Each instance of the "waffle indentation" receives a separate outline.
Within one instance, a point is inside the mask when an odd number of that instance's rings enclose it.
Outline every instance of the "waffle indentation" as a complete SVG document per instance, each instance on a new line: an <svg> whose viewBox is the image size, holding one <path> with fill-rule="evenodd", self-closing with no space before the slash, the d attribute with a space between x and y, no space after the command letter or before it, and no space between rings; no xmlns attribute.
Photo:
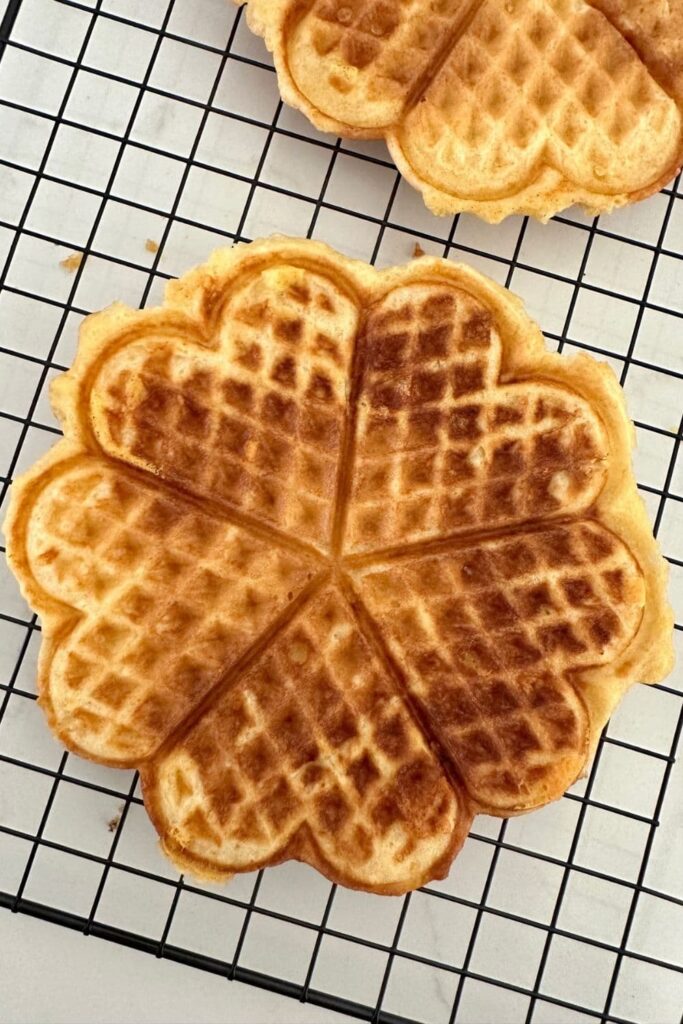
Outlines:
<svg viewBox="0 0 683 1024"><path fill-rule="evenodd" d="M573 675L580 667L608 662L638 626L640 606L622 600L615 605L610 580L616 572L623 582L622 597L639 583L638 569L622 545L595 523L576 523L548 528L519 537L487 541L474 547L358 572L359 592L381 629L411 692L432 724L442 748L452 758L475 801L486 806L512 810L536 798L540 803L569 786L583 767L588 732L585 708L574 688Z"/></svg>
<svg viewBox="0 0 683 1024"><path fill-rule="evenodd" d="M283 852L304 825L311 829L328 864L349 864L347 882L375 876L389 883L414 869L438 834L452 830L456 809L453 794L440 767L370 646L364 639L340 596L332 588L323 590L289 628L284 630L254 667L229 690L166 758L145 772L145 786L160 794L159 812L174 823L174 843L213 863L230 863L242 871ZM226 798L226 774L232 781L236 764L241 772ZM210 827L198 833L195 817L200 812ZM292 674L291 664L306 665L305 673ZM350 647L355 668L353 675L347 673Z"/></svg>
<svg viewBox="0 0 683 1024"><path fill-rule="evenodd" d="M465 292L444 286L415 284L394 291L370 311L362 338L363 365L356 452L356 472L348 515L347 552L359 552L458 533L497 528L589 505L605 477L606 444L598 421L579 397L556 386L534 382L499 385L501 343L489 310Z"/></svg>
<svg viewBox="0 0 683 1024"><path fill-rule="evenodd" d="M329 279L290 267L267 271L251 279L227 304L210 347L188 346L181 335L162 337L151 347L147 338L125 347L104 366L93 388L91 402L100 439L106 451L161 475L197 495L232 506L265 525L285 530L324 548L331 528L336 471L346 402L344 390L358 315L352 303Z"/></svg>
<svg viewBox="0 0 683 1024"><path fill-rule="evenodd" d="M315 565L199 510L175 494L160 494L154 484L88 456L71 463L39 496L32 515L47 525L29 537L28 553L35 576L49 593L56 593L81 613L67 641L56 650L50 664L49 704L65 740L88 755L127 764L149 757L314 574Z"/></svg>

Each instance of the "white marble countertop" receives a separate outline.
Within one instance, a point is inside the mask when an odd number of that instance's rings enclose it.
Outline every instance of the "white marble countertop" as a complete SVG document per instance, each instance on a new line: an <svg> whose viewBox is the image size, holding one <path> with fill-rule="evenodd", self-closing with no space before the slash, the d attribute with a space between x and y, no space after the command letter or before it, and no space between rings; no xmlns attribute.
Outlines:
<svg viewBox="0 0 683 1024"><path fill-rule="evenodd" d="M143 955L134 950L99 939L87 939L81 934L21 915L0 910L0 1018L4 1024L109 1024L167 1024L171 1020L194 1024L341 1024L350 1018L313 1006L305 1005L279 995L167 961Z"/></svg>

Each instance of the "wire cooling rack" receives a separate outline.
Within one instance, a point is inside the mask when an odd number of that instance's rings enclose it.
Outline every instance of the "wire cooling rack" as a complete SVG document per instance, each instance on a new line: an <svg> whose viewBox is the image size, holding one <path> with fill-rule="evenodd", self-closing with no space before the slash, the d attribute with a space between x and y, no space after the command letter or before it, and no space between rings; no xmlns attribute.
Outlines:
<svg viewBox="0 0 683 1024"><path fill-rule="evenodd" d="M635 463L640 487L670 565L680 644L683 613L683 339L683 200L676 185L637 207L597 220L572 210L544 227L520 217L490 228L472 218L436 219L400 180L381 145L347 143L318 133L280 102L269 57L230 4L217 0L0 0L0 464L3 504L10 481L49 447L59 433L47 403L47 384L73 359L79 322L86 313L118 298L134 306L157 303L166 280L203 260L214 247L276 231L325 239L345 252L383 265L407 260L417 242L425 251L468 262L520 293L556 349L593 351L612 365L626 389L639 440ZM633 690L608 726L589 776L559 802L531 816L503 822L481 817L448 879L401 899L371 897L338 889L296 863L238 878L226 887L201 886L178 876L157 851L133 773L103 769L65 753L50 737L35 701L34 681L40 627L19 595L2 561L0 608L0 904L4 907L372 1021L487 1022L678 1021L683 1000L683 772L674 759L683 721L683 672L658 686Z"/></svg>

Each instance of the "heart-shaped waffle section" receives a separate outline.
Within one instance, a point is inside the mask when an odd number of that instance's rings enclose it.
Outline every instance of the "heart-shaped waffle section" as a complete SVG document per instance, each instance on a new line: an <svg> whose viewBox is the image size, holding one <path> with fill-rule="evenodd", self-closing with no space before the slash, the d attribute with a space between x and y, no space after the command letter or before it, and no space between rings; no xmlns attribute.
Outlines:
<svg viewBox="0 0 683 1024"><path fill-rule="evenodd" d="M352 299L325 277L299 267L270 267L237 283L234 292L212 312L216 323L208 333L189 329L185 321L152 330L148 324L134 326L122 337L116 356L103 362L92 383L90 402L92 425L105 452L151 471L209 500L223 501L258 520L315 544L330 533L352 347L357 332L359 312Z"/></svg>
<svg viewBox="0 0 683 1024"><path fill-rule="evenodd" d="M67 642L57 648L50 670L50 685L45 695L49 715L71 749L114 764L135 764L151 755L213 685L314 576L316 565L205 511L172 491L163 492L151 482L92 455L77 455L38 480L25 549L37 585L75 610L75 621Z"/></svg>
<svg viewBox="0 0 683 1024"><path fill-rule="evenodd" d="M386 138L400 172L423 193L427 205L439 214L470 210L493 222L518 211L545 218L577 201L598 213L653 193L676 174L683 152L683 0L644 5L640 0L440 0L412 0L399 4L381 0L306 0L247 0L249 23L273 52L282 95L321 128L346 137Z"/></svg>
<svg viewBox="0 0 683 1024"><path fill-rule="evenodd" d="M165 306L138 313L117 305L84 321L75 367L56 381L51 395L67 436L14 486L7 528L10 563L43 623L39 696L53 729L69 748L103 763L140 768L146 805L171 858L199 875L217 878L296 856L343 883L377 892L402 892L446 873L476 811L510 815L556 799L580 773L612 708L635 679L660 679L672 660L665 573L629 468L630 432L619 387L608 368L582 356L569 361L545 352L540 334L513 296L469 269L431 258L381 273L314 243L274 240L217 252L206 266L169 285Z"/></svg>
<svg viewBox="0 0 683 1024"><path fill-rule="evenodd" d="M604 429L591 407L573 392L558 384L534 379L508 383L501 380L501 342L490 309L464 290L427 280L392 290L369 310L359 348L360 377L358 386L355 467L345 548L350 553L459 533L507 527L560 512L574 513L588 508L604 484L608 451Z"/></svg>

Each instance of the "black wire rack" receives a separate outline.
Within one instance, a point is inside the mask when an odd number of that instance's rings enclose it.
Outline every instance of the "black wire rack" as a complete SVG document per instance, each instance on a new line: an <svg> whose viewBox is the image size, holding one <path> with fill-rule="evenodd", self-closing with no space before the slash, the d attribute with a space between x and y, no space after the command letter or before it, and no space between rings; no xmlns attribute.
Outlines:
<svg viewBox="0 0 683 1024"><path fill-rule="evenodd" d="M204 259L212 248L276 231L324 239L346 252L382 264L408 260L415 248L471 263L521 294L557 350L589 350L610 362L627 392L639 442L636 467L640 487L671 570L677 642L683 635L683 421L683 203L678 181L644 204L605 218L590 218L573 210L544 226L516 217L493 229L468 216L437 220L397 175L382 145L349 143L319 134L280 102L270 60L235 8L220 0L11 0L0 6L0 478L3 509L11 480L52 444L59 433L47 404L46 387L73 357L78 324L88 312L118 298L140 307L158 302L165 281ZM241 877L224 888L197 885L175 873L157 853L133 773L101 769L64 752L51 740L35 702L34 678L40 628L7 575L0 591L0 906L366 1020L444 1022L678 1022L683 1001L683 777L674 760L683 725L683 675L631 692L604 732L590 774L558 803L526 819L479 819L448 880L397 900L341 891L299 864Z"/></svg>

